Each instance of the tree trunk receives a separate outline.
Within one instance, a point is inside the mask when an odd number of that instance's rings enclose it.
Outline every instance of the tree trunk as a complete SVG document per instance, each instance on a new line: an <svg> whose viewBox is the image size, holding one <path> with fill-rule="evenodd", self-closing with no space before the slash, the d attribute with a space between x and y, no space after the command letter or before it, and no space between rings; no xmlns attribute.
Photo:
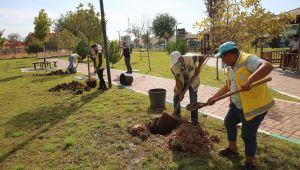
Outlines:
<svg viewBox="0 0 300 170"><path fill-rule="evenodd" d="M219 71L218 66L219 68L218 59L217 57L216 62L216 79L219 80Z"/></svg>
<svg viewBox="0 0 300 170"><path fill-rule="evenodd" d="M88 79L90 82L90 63L89 56L87 56L88 60Z"/></svg>
<svg viewBox="0 0 300 170"><path fill-rule="evenodd" d="M151 71L150 59L149 52L149 47L147 45L148 57L148 62L149 70Z"/></svg>

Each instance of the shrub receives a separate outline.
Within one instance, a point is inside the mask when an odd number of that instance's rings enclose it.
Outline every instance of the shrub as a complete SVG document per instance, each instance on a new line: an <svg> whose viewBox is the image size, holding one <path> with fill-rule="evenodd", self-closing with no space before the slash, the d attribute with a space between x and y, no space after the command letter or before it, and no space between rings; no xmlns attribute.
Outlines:
<svg viewBox="0 0 300 170"><path fill-rule="evenodd" d="M183 39L178 39L176 42L176 49L177 47L176 51L177 50L183 55L187 53L188 51L188 46L185 40Z"/></svg>
<svg viewBox="0 0 300 170"><path fill-rule="evenodd" d="M110 61L108 62L112 63L112 66L119 61L120 57L120 53L119 44L117 40L114 40L110 42L109 47L109 59Z"/></svg>
<svg viewBox="0 0 300 170"><path fill-rule="evenodd" d="M84 59L85 57L86 59L86 56L90 54L91 50L91 49L85 41L80 41L77 45L74 51L75 52Z"/></svg>
<svg viewBox="0 0 300 170"><path fill-rule="evenodd" d="M171 43L167 44L167 51L169 54L174 51L178 51L183 55L187 53L188 51L188 46L185 40L183 39L178 39L175 43Z"/></svg>
<svg viewBox="0 0 300 170"><path fill-rule="evenodd" d="M43 45L40 41L34 41L30 43L30 45L29 43L25 49L29 54L34 53L37 55L38 52L42 52L44 50Z"/></svg>
<svg viewBox="0 0 300 170"><path fill-rule="evenodd" d="M170 43L168 43L166 48L168 53L169 54L173 52L174 50L175 52L177 48L176 47L176 43L174 42Z"/></svg>

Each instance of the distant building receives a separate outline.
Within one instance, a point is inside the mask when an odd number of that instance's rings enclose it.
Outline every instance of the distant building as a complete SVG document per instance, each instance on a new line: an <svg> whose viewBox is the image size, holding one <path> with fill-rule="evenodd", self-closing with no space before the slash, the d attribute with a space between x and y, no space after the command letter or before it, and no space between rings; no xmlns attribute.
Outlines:
<svg viewBox="0 0 300 170"><path fill-rule="evenodd" d="M187 41L189 48L190 51L200 51L201 47L201 43L202 44L200 40L198 39L198 35L196 34L187 33L185 37L185 38Z"/></svg>
<svg viewBox="0 0 300 170"><path fill-rule="evenodd" d="M179 28L181 29L177 29L176 32L176 38L179 39L185 39L186 33L185 28Z"/></svg>
<svg viewBox="0 0 300 170"><path fill-rule="evenodd" d="M13 47L21 49L24 49L26 45L25 46L25 42L17 41L12 41L6 40L8 41L5 41L3 45L4 49L8 49Z"/></svg>
<svg viewBox="0 0 300 170"><path fill-rule="evenodd" d="M289 13L294 16L296 16L295 24L296 23L298 23L299 25L300 21L300 7L297 8L287 12L288 13Z"/></svg>

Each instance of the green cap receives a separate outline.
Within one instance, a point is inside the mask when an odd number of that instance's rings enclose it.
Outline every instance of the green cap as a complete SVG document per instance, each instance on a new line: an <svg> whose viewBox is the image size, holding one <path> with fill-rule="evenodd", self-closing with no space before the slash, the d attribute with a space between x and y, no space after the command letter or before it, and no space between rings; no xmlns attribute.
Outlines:
<svg viewBox="0 0 300 170"><path fill-rule="evenodd" d="M217 58L219 58L223 55L222 54L233 49L237 49L237 47L235 43L231 41L227 42L226 42L222 44L219 48L219 52L214 56Z"/></svg>

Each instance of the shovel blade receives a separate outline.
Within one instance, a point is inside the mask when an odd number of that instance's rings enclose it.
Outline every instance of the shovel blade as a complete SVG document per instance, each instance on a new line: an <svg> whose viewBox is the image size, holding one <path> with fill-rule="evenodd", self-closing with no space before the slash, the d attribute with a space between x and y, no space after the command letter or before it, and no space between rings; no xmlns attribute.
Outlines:
<svg viewBox="0 0 300 170"><path fill-rule="evenodd" d="M195 103L191 103L186 106L186 110L191 111L193 111L201 108L207 106L207 103L204 103L199 102Z"/></svg>
<svg viewBox="0 0 300 170"><path fill-rule="evenodd" d="M157 127L159 132L161 133L159 134L167 134L171 132L180 122L181 121L177 118L173 116L169 113L165 111L164 110L156 124L156 128Z"/></svg>

